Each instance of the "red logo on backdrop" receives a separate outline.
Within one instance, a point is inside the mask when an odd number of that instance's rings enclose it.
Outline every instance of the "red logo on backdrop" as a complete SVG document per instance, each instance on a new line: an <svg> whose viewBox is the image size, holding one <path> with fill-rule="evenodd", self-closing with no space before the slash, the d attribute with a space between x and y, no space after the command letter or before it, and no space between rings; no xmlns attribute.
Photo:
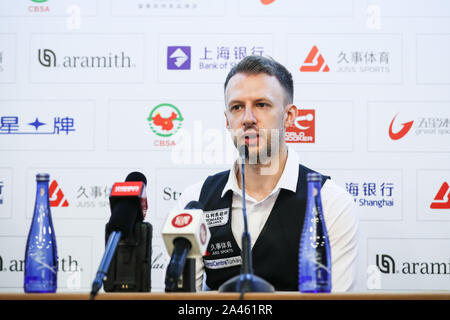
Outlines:
<svg viewBox="0 0 450 320"><path fill-rule="evenodd" d="M161 126L162 130L168 131L172 130L174 126L173 121L174 120L177 118L177 114L174 112L172 112L171 116L164 118L162 117L160 113L159 113L155 116L152 119L155 126Z"/></svg>
<svg viewBox="0 0 450 320"><path fill-rule="evenodd" d="M401 130L397 132L393 132L393 124L398 114L396 114L392 120L389 127L389 137L393 140L398 140L402 138L408 133L412 126L414 121L413 121L402 123L402 128Z"/></svg>
<svg viewBox="0 0 450 320"><path fill-rule="evenodd" d="M297 109L297 115L293 125L286 129L285 141L289 143L315 143L315 109Z"/></svg>
<svg viewBox="0 0 450 320"><path fill-rule="evenodd" d="M313 47L309 53L300 69L301 72L329 72L330 70L323 57L319 52L317 46L313 46Z"/></svg>
<svg viewBox="0 0 450 320"><path fill-rule="evenodd" d="M53 180L50 185L49 188L49 194L50 206L53 207L68 207L69 205L68 201L65 199L65 196L63 192L59 186L57 181Z"/></svg>
<svg viewBox="0 0 450 320"><path fill-rule="evenodd" d="M264 5L268 5L274 2L276 0L261 0L261 3Z"/></svg>
<svg viewBox="0 0 450 320"><path fill-rule="evenodd" d="M435 201L431 203L430 208L433 209L450 209L450 188L448 183L444 182L440 188L434 199Z"/></svg>
<svg viewBox="0 0 450 320"><path fill-rule="evenodd" d="M177 228L182 228L187 226L192 222L193 218L190 214L186 213L183 213L176 216L172 219L172 225Z"/></svg>

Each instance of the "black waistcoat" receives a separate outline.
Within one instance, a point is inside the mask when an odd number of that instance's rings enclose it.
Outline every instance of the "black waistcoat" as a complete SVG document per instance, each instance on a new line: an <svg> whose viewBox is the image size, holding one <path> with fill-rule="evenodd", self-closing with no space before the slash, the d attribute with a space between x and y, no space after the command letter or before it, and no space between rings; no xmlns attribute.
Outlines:
<svg viewBox="0 0 450 320"><path fill-rule="evenodd" d="M277 291L298 291L298 258L300 237L303 225L307 194L307 185L306 174L314 171L300 164L296 193L285 189L281 189L271 212L261 232L252 249L253 265L254 273L272 284ZM211 290L217 290L222 283L240 273L241 257L241 251L236 241L242 241L234 238L231 227L232 190L228 190L222 199L221 195L229 176L230 170L207 177L202 187L199 200L204 206L205 214L211 234L211 238L207 248L207 254L203 257L206 275L206 283ZM331 177L322 176L322 185Z"/></svg>

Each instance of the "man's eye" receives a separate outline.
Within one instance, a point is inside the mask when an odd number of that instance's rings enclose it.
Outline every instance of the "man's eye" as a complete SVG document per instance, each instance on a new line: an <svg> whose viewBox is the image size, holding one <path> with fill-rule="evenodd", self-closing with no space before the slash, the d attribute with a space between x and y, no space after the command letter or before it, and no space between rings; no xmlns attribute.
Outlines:
<svg viewBox="0 0 450 320"><path fill-rule="evenodd" d="M242 107L239 105L235 105L231 107L231 110L234 111L238 110Z"/></svg>
<svg viewBox="0 0 450 320"><path fill-rule="evenodd" d="M258 103L257 106L260 107L265 107L268 105L265 103Z"/></svg>

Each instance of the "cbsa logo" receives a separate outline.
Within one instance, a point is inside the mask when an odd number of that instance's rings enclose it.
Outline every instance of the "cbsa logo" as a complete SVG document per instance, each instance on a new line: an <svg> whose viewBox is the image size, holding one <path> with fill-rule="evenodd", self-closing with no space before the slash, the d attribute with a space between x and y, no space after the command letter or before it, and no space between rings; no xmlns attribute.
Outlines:
<svg viewBox="0 0 450 320"><path fill-rule="evenodd" d="M29 0L32 2L37 4L28 6L28 11L32 13L45 12L49 12L50 10L49 6L45 5L42 4L46 2L49 0Z"/></svg>
<svg viewBox="0 0 450 320"><path fill-rule="evenodd" d="M160 138L154 141L154 146L175 146L175 141L168 139L177 133L182 126L184 119L179 109L175 106L171 104L167 103L162 103L153 108L150 113L147 119L150 128L152 132Z"/></svg>

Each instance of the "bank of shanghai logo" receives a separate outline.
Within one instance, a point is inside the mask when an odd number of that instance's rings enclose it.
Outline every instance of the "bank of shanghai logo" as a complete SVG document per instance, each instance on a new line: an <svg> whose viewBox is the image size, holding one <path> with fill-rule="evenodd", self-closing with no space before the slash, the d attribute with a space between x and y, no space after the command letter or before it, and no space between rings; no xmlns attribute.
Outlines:
<svg viewBox="0 0 450 320"><path fill-rule="evenodd" d="M183 120L184 120L180 111L177 107L171 104L166 103L162 103L153 108L148 118L150 129L159 137L169 137L175 134L181 128Z"/></svg>
<svg viewBox="0 0 450 320"><path fill-rule="evenodd" d="M314 109L297 109L297 115L292 126L286 129L285 141L289 143L315 143L315 121L316 117Z"/></svg>
<svg viewBox="0 0 450 320"><path fill-rule="evenodd" d="M264 5L268 5L273 3L274 2L276 1L274 0L260 0L260 2Z"/></svg>
<svg viewBox="0 0 450 320"><path fill-rule="evenodd" d="M303 65L300 68L300 72L329 72L330 70L329 66L325 63L325 60L319 50L317 46L313 46L309 53L304 61Z"/></svg>
<svg viewBox="0 0 450 320"><path fill-rule="evenodd" d="M399 130L394 131L393 127L394 123L395 120L398 115L398 113L397 113L392 120L390 124L388 133L391 140L399 140L405 136L410 130L411 129L414 122L415 121L411 121L407 122L401 124L401 129Z"/></svg>
<svg viewBox="0 0 450 320"><path fill-rule="evenodd" d="M67 207L70 205L69 204L64 194L57 181L56 180L52 180L49 187L49 194L50 206L53 207Z"/></svg>
<svg viewBox="0 0 450 320"><path fill-rule="evenodd" d="M430 206L431 209L450 209L450 187L448 183L444 182L441 186L434 199Z"/></svg>
<svg viewBox="0 0 450 320"><path fill-rule="evenodd" d="M167 46L167 70L191 70L191 46Z"/></svg>

